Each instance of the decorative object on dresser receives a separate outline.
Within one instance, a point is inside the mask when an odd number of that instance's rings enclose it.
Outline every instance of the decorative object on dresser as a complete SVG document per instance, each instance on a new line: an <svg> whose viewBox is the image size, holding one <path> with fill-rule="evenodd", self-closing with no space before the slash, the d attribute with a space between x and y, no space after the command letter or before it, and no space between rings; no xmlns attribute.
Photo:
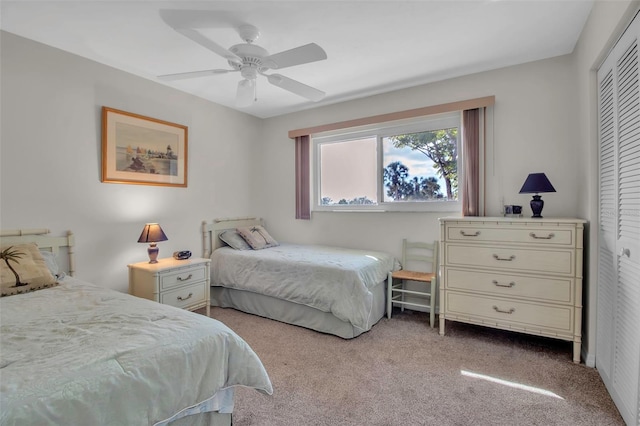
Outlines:
<svg viewBox="0 0 640 426"><path fill-rule="evenodd" d="M157 246L157 242L165 241L169 240L158 223L147 223L144 228L138 240L138 243L150 243L150 247L148 249L148 253L150 260L148 263L157 263L157 258L159 253L159 249Z"/></svg>
<svg viewBox="0 0 640 426"><path fill-rule="evenodd" d="M581 345L583 254L583 236L584 220L572 218L538 219L520 219L497 217L440 218L441 231L440 284L440 334L445 335L445 319L555 338L573 342L573 361L579 364Z"/></svg>
<svg viewBox="0 0 640 426"><path fill-rule="evenodd" d="M542 192L557 192L544 173L532 173L529 174L522 187L519 193L534 193L533 198L530 202L530 204L533 214L532 218L542 218L541 213L544 206L544 202L539 194Z"/></svg>
<svg viewBox="0 0 640 426"><path fill-rule="evenodd" d="M522 206L518 205L504 205L503 210L503 215L506 217L522 217Z"/></svg>
<svg viewBox="0 0 640 426"><path fill-rule="evenodd" d="M210 313L210 259L195 258L184 260L179 260L172 258L164 258L153 264L142 262L128 265L129 271L129 294L162 303L189 310L195 310L205 306L207 315Z"/></svg>

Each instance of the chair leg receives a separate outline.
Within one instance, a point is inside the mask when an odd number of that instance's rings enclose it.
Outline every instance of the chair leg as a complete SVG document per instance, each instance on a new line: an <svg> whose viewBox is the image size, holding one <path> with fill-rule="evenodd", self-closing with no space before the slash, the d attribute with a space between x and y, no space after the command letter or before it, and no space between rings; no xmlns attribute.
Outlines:
<svg viewBox="0 0 640 426"><path fill-rule="evenodd" d="M404 303L405 301L405 292L401 293L401 301L403 302L401 305L401 312L404 313L405 307ZM405 290L405 284L406 286L405 280L400 280L401 288L403 290Z"/></svg>
<svg viewBox="0 0 640 426"><path fill-rule="evenodd" d="M430 284L430 323L431 328L435 328L435 317L436 295L436 281L437 280L433 279Z"/></svg>
<svg viewBox="0 0 640 426"><path fill-rule="evenodd" d="M391 273L388 273L387 286L387 318L389 319L391 318L392 304L392 293L393 279Z"/></svg>

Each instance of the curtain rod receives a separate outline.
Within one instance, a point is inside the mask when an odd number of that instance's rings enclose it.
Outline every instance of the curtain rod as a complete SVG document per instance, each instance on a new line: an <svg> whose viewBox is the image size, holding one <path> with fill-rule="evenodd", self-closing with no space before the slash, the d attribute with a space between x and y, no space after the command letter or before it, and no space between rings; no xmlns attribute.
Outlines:
<svg viewBox="0 0 640 426"><path fill-rule="evenodd" d="M442 113L493 106L495 102L495 96L484 97L442 104L395 112L339 122L316 126L293 130L288 131L288 137L294 139L299 136L310 135L322 132L341 129L405 119Z"/></svg>

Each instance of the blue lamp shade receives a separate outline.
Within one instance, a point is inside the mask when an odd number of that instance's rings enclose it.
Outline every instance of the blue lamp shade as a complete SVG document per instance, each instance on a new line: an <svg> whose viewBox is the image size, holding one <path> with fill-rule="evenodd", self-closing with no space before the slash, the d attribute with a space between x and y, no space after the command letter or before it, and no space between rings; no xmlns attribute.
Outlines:
<svg viewBox="0 0 640 426"><path fill-rule="evenodd" d="M138 243L149 243L148 254L150 259L149 263L157 263L157 258L159 253L159 249L156 243L162 241L169 240L158 223L147 223L144 227L142 232L138 240Z"/></svg>
<svg viewBox="0 0 640 426"><path fill-rule="evenodd" d="M542 218L541 213L544 206L544 202L538 194L544 192L557 192L544 173L532 173L529 174L522 187L519 193L534 193L533 198L530 203L533 214L532 218Z"/></svg>

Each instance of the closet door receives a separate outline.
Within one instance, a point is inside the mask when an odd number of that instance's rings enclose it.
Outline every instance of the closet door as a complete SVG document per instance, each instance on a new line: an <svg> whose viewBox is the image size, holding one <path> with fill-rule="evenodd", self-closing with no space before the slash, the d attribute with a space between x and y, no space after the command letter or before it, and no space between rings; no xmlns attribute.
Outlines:
<svg viewBox="0 0 640 426"><path fill-rule="evenodd" d="M640 20L637 16L598 71L599 106L600 204L598 255L598 304L596 365L611 395L627 424L640 426L640 185L640 85L638 41L640 34Z"/></svg>

